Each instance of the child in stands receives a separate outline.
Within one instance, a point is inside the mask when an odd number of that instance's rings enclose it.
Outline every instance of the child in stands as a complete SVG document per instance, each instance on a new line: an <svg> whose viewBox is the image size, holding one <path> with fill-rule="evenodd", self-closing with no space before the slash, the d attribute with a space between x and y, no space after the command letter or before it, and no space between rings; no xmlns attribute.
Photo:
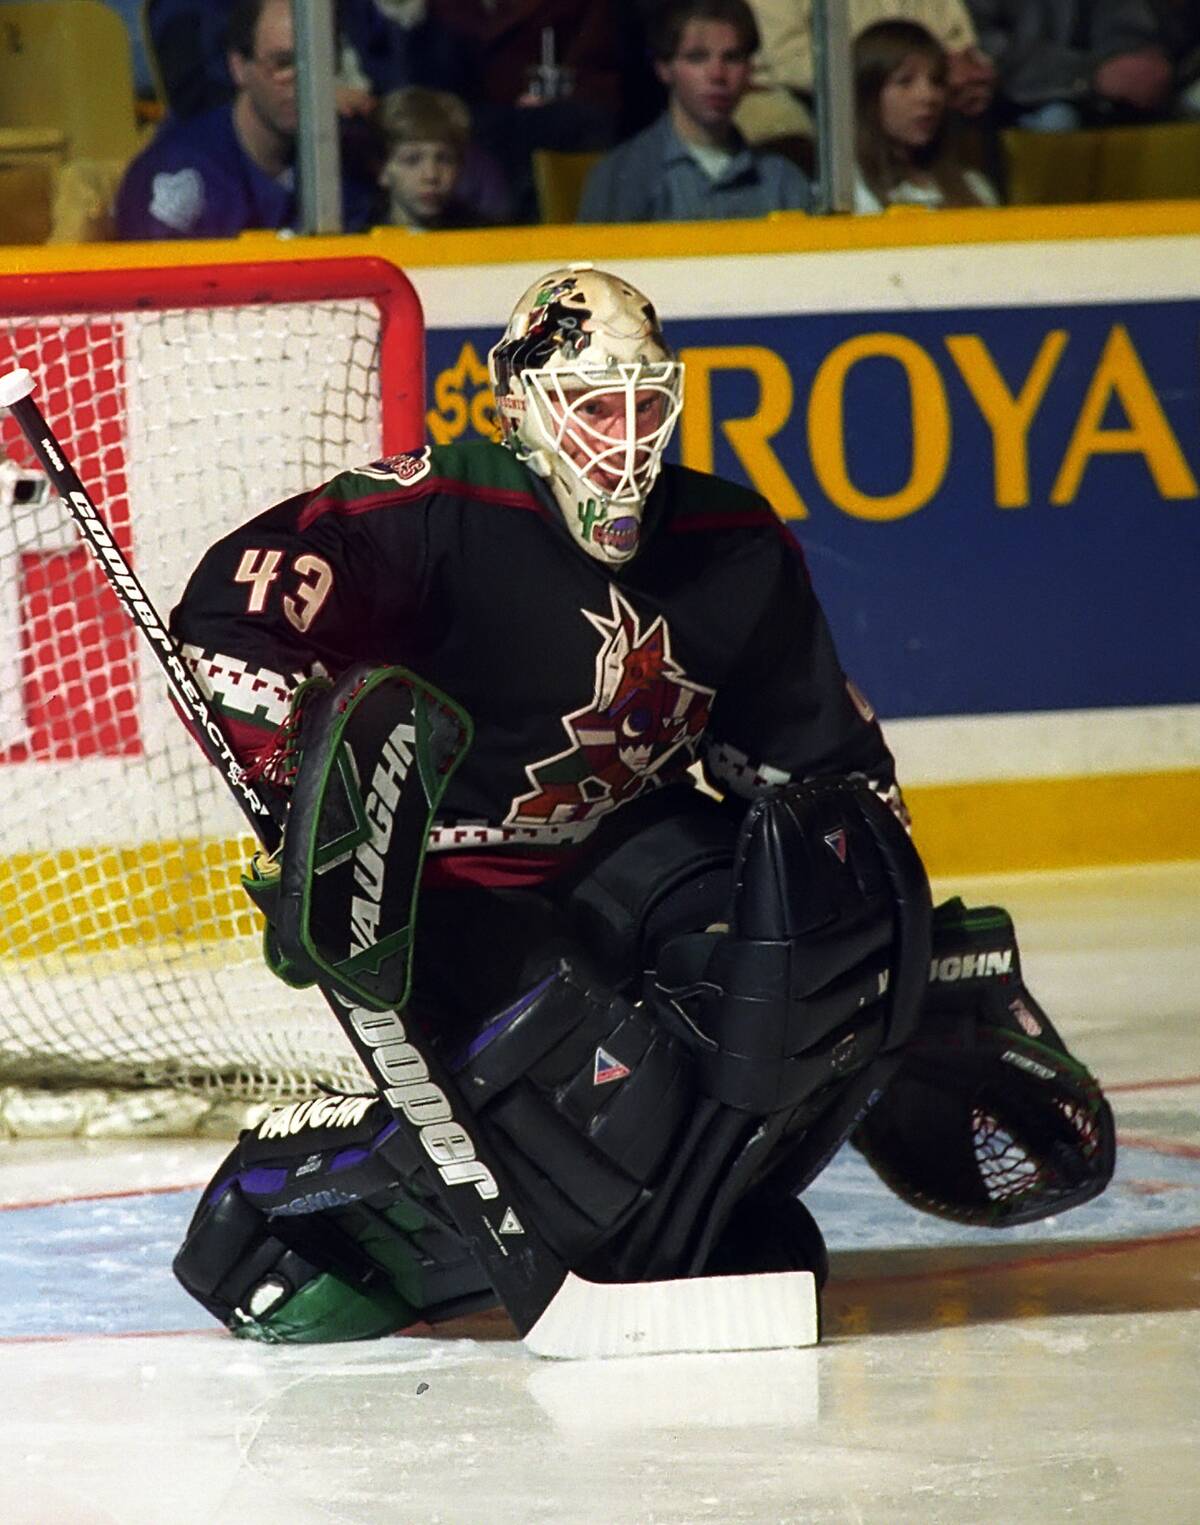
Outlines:
<svg viewBox="0 0 1200 1525"><path fill-rule="evenodd" d="M379 103L378 120L388 154L379 181L388 198L380 221L416 231L462 228L482 225L487 221L467 200L463 173L470 142L470 115L464 102L453 94L414 86L390 93Z"/></svg>
<svg viewBox="0 0 1200 1525"><path fill-rule="evenodd" d="M918 24L900 20L879 22L863 31L854 43L857 123L855 213L877 213L894 204L929 208L991 206L999 199L986 176L962 163L947 141L948 60L945 50L934 35Z"/></svg>

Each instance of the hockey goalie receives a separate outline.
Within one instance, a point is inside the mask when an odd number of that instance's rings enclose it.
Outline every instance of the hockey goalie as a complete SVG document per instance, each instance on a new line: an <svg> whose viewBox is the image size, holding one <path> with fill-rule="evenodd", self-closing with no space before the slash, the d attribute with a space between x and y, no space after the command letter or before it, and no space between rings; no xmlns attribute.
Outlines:
<svg viewBox="0 0 1200 1525"><path fill-rule="evenodd" d="M387 996L454 1077L481 1137L512 1178L523 1213L567 1266L596 1282L632 1283L801 1269L826 1277L823 1238L803 1203L803 1191L848 1138L896 1193L925 1212L996 1228L1060 1212L1103 1191L1113 1169L1113 1120L1095 1079L1073 1058L1023 982L1010 918L953 901L933 910L888 748L870 706L845 676L795 542L763 497L743 487L662 460L681 408L683 373L649 300L622 278L579 264L551 272L524 293L489 360L502 440L426 448L356 468L262 513L208 550L172 616L172 631L284 828L281 854L252 868L246 884L267 915L267 957L284 979ZM423 1153L366 1076L361 1096L313 1095L246 1131L203 1195L175 1264L181 1283L234 1333L270 1342L372 1337L495 1302L486 1268L445 1211L432 1162L456 1150L449 1132Z"/></svg>

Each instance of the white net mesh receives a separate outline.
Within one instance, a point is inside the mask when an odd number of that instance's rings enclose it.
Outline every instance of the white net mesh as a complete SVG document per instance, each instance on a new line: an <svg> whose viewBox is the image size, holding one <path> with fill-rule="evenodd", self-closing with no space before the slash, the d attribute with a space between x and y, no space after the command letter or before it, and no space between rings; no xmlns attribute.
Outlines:
<svg viewBox="0 0 1200 1525"><path fill-rule="evenodd" d="M174 714L158 671L46 486L12 418L1 415L0 443L10 462L0 473L0 1129L25 1132L107 1131L124 1112L133 1126L161 1132L225 1121L231 1105L298 1093L318 1081L360 1087L362 1071L320 996L289 991L262 967L257 921L237 881L252 845L237 808ZM0 371L23 365L34 374L39 404L164 618L208 543L269 503L381 454L380 307L373 298L188 307L184 296L165 310L71 312L50 317L0 316Z"/></svg>

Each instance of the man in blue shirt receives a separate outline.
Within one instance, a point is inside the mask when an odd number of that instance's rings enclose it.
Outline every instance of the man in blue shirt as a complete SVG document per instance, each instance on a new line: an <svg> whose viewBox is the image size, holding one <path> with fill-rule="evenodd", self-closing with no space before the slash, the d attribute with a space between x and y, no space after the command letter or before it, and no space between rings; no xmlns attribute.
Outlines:
<svg viewBox="0 0 1200 1525"><path fill-rule="evenodd" d="M650 126L601 160L588 178L580 204L579 222L635 222L755 217L776 210L808 210L812 199L809 181L797 165L780 155L754 152L733 125L733 115L750 82L750 58L760 45L757 24L745 0L669 0L655 18L650 38L658 75L668 90L668 109Z"/></svg>
<svg viewBox="0 0 1200 1525"><path fill-rule="evenodd" d="M183 121L168 120L128 170L116 197L117 236L128 239L232 237L247 229L283 229L296 225L294 154L298 124L294 40L290 0L237 0L230 13L228 62L236 90L234 101ZM375 187L343 175L343 214L345 227L353 232L369 225Z"/></svg>

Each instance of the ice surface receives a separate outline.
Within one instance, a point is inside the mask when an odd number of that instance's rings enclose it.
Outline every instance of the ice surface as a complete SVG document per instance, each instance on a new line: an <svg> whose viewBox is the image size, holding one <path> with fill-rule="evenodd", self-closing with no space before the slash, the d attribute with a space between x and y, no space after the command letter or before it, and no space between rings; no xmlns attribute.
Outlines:
<svg viewBox="0 0 1200 1525"><path fill-rule="evenodd" d="M834 1272L825 1300L825 1341L817 1350L575 1363L542 1363L527 1353L498 1314L426 1334L349 1347L265 1349L226 1338L176 1289L167 1269L196 1193L227 1147L219 1143L0 1145L0 1520L6 1525L435 1525L590 1525L878 1521L1023 1525L1057 1520L1192 1525L1200 1518L1200 959L1200 866L955 884L971 902L1000 901L1015 911L1029 982L1075 1048L1110 1085L1122 1141L1117 1181L1105 1198L1057 1221L1003 1234L958 1229L913 1212L890 1197L856 1156L845 1152L807 1196L831 1244Z"/></svg>

